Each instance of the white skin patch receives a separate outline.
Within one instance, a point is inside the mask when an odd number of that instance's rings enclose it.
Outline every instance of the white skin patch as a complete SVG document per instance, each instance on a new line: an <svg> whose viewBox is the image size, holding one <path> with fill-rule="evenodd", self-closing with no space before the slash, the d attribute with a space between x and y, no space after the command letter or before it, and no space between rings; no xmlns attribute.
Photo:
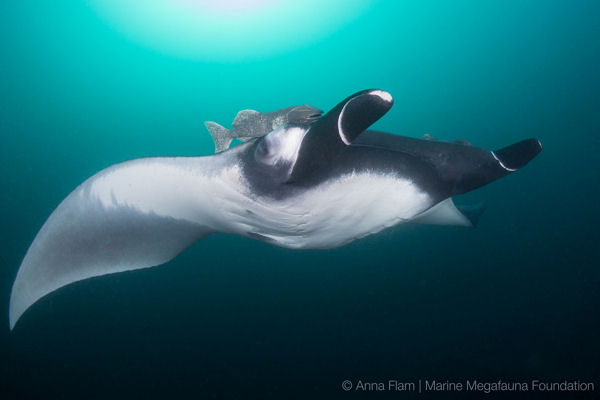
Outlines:
<svg viewBox="0 0 600 400"><path fill-rule="evenodd" d="M295 248L328 248L337 247L386 228L409 220L433 205L430 197L407 179L400 178L391 174L385 175L368 172L347 174L337 179L325 182L294 197L278 201L265 198L258 198L251 203L250 213L241 213L236 219L244 228L252 227L252 232L269 238L280 246Z"/></svg>
<svg viewBox="0 0 600 400"><path fill-rule="evenodd" d="M284 247L299 248L328 248L340 246L386 228L409 220L432 205L431 198L411 181L391 174L384 175L370 172L352 173L323 183L287 199L281 200L255 196L244 179L238 166L232 165L213 175L197 164L201 159L190 159L190 165L186 167L181 161L175 162L164 159L138 160L106 172L92 181L90 189L81 191L80 195L88 194L107 208L116 207L127 207L142 213L174 218L196 223L216 231L254 237L263 236Z"/></svg>
<svg viewBox="0 0 600 400"><path fill-rule="evenodd" d="M155 214L162 217L170 217L217 229L222 225L218 218L219 201L224 198L242 197L234 191L241 187L239 167L234 165L225 168L216 173L211 169L205 158L151 158L138 160L119 165L119 167L106 170L91 179L90 189L79 192L81 196L88 195L102 204L105 208L126 207L144 214Z"/></svg>
<svg viewBox="0 0 600 400"><path fill-rule="evenodd" d="M264 164L272 166L279 164L286 164L291 167L296 161L301 144L307 130L299 127L287 127L283 126L266 135L256 150L256 157Z"/></svg>

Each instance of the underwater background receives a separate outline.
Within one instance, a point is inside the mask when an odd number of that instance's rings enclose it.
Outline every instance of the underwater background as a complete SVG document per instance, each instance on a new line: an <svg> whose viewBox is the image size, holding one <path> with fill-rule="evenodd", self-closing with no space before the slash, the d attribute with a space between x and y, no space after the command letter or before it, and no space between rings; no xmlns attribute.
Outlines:
<svg viewBox="0 0 600 400"><path fill-rule="evenodd" d="M0 398L425 398L451 398L457 393L369 393L342 389L342 383L432 380L448 381L594 381L595 392L577 393L577 398L600 397L600 285L598 196L600 192L600 3L596 1L325 1L319 2L227 1L225 7L190 1L136 1L0 1L0 204L2 249L0 260ZM112 164L141 156L210 155L215 148L202 122L212 120L229 126L238 110L250 108L265 112L305 102L326 111L348 95L365 88L381 88L394 95L395 106L374 128L417 138L429 134L441 140L465 139L479 147L494 149L535 136L545 147L539 156L519 172L456 200L460 203L488 202L478 228L403 225L334 250L293 251L238 237L215 235L205 238L164 266L86 280L48 295L27 311L12 332L8 329L8 306L11 286L23 256L44 221L66 195L89 176ZM544 398L548 393L519 393L526 398ZM177 8L177 19L160 8Z"/></svg>

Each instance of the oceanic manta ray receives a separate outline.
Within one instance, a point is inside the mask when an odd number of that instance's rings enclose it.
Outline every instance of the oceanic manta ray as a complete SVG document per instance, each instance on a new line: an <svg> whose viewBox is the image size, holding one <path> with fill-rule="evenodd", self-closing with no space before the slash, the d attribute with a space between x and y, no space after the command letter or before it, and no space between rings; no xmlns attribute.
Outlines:
<svg viewBox="0 0 600 400"><path fill-rule="evenodd" d="M27 252L17 274L11 293L9 316L11 329L27 309L42 297L70 283L97 276L155 266L166 263L193 243L210 234L219 232L239 235L293 249L320 249L337 247L398 224L412 221L421 223L469 225L471 221L453 205L451 197L478 188L521 168L541 151L539 140L527 139L496 151L488 151L464 144L410 138L366 129L391 109L393 101L390 93L372 88L349 96L318 120L284 125L267 134L218 154L202 157L159 157L131 160L104 169L85 181L63 200L41 228Z"/></svg>

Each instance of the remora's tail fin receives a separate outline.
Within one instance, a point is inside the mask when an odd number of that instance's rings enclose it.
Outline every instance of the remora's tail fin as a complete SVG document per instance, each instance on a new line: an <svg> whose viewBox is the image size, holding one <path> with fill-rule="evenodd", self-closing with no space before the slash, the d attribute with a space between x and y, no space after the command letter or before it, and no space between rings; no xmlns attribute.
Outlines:
<svg viewBox="0 0 600 400"><path fill-rule="evenodd" d="M527 139L492 152L493 157L497 160L501 167L510 172L516 171L524 166L536 156L542 149L541 143L536 139Z"/></svg>
<svg viewBox="0 0 600 400"><path fill-rule="evenodd" d="M210 121L206 121L204 124L212 137L215 144L215 153L221 152L228 149L232 142L234 138L232 131L222 126L217 123Z"/></svg>

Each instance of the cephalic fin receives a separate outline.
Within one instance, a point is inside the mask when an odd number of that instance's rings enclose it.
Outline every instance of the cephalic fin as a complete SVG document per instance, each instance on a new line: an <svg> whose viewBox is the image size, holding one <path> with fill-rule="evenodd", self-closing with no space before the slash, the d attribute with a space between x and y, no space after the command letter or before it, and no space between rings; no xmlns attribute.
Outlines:
<svg viewBox="0 0 600 400"><path fill-rule="evenodd" d="M302 179L313 171L319 170L348 146L364 131L383 116L393 106L393 98L389 93L378 89L370 89L358 92L348 97L311 125L302 142L292 176L290 181L297 181Z"/></svg>
<svg viewBox="0 0 600 400"><path fill-rule="evenodd" d="M215 144L215 153L221 152L228 149L232 142L234 138L233 131L226 128L215 122L210 121L206 121L204 124L212 137Z"/></svg>

